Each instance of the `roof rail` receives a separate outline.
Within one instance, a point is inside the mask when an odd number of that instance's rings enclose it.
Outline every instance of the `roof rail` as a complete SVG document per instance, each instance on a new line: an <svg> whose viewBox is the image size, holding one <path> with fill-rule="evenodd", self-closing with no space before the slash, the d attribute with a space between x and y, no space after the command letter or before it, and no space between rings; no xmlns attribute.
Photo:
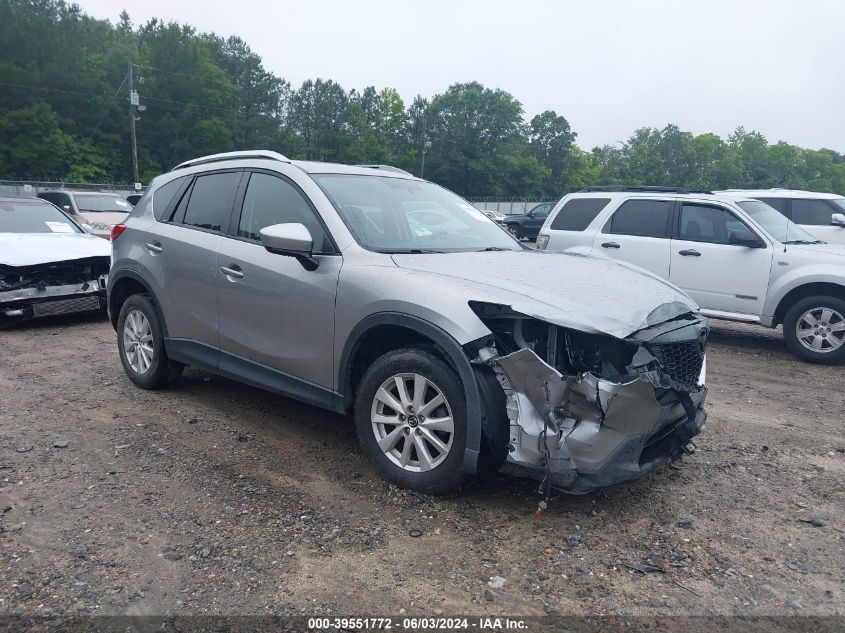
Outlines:
<svg viewBox="0 0 845 633"><path fill-rule="evenodd" d="M651 186L609 185L601 186L587 186L578 192L634 192L657 193L675 193L684 194L691 193L687 190L679 187Z"/></svg>
<svg viewBox="0 0 845 633"><path fill-rule="evenodd" d="M353 166L359 167L384 170L409 176L413 176L413 174L395 166L379 164L361 164Z"/></svg>
<svg viewBox="0 0 845 633"><path fill-rule="evenodd" d="M236 151L214 154L200 157L183 162L172 168L171 171L187 167L216 162L240 159L265 159L274 160L282 162L291 162L288 158L281 154L273 151L265 150L246 150L242 151Z"/></svg>

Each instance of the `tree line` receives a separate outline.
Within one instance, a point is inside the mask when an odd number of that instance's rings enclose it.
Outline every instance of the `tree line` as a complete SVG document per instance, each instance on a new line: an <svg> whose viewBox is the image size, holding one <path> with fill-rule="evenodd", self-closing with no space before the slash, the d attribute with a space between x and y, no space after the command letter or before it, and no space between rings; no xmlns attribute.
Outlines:
<svg viewBox="0 0 845 633"><path fill-rule="evenodd" d="M137 121L139 162L143 183L189 157L246 148L272 149L293 158L334 162L391 164L419 175L424 160L425 177L466 196L556 196L594 184L641 184L679 186L699 190L735 187L788 187L845 193L845 156L834 151L806 149L782 142L771 143L760 133L739 128L725 139L710 133L696 135L673 126L637 129L626 142L585 150L576 145L577 136L564 116L549 110L527 120L521 103L511 94L473 82L455 84L433 97L416 96L408 105L392 87L347 90L333 80L308 80L297 87L266 69L261 58L240 38L199 32L191 26L154 20L136 27L124 11L116 23L92 18L64 0L0 0L0 179L62 179L69 182L130 182L131 176L127 75L130 63L144 110Z"/></svg>

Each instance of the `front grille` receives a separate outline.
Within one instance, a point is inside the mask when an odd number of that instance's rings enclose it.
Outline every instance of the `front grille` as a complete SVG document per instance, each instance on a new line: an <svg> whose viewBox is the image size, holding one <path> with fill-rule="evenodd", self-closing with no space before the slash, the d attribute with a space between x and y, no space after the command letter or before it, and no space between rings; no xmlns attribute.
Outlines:
<svg viewBox="0 0 845 633"><path fill-rule="evenodd" d="M75 313L99 310L100 305L98 296L86 296L38 303L32 305L35 317L51 316L63 314Z"/></svg>
<svg viewBox="0 0 845 633"><path fill-rule="evenodd" d="M648 345L649 350L658 361L663 372L679 385L691 390L696 386L701 371L704 358L703 345L698 340Z"/></svg>

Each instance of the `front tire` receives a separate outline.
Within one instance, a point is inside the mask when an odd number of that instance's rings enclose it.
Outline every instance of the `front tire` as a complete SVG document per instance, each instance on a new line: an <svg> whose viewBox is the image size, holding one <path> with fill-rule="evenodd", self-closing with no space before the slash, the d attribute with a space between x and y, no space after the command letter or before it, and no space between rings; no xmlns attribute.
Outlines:
<svg viewBox="0 0 845 633"><path fill-rule="evenodd" d="M466 443L466 405L463 387L457 374L444 362L429 352L412 348L391 351L375 360L362 377L356 395L355 420L358 437L366 455L386 479L400 486L421 492L437 494L459 487L465 478L462 468Z"/></svg>
<svg viewBox="0 0 845 633"><path fill-rule="evenodd" d="M521 240L523 236L522 230L520 226L515 224L508 224L507 227L508 232L517 240Z"/></svg>
<svg viewBox="0 0 845 633"><path fill-rule="evenodd" d="M785 342L792 353L809 362L823 364L837 364L845 362L845 300L828 296L812 296L800 300L790 307L784 318L783 327Z"/></svg>
<svg viewBox="0 0 845 633"><path fill-rule="evenodd" d="M177 380L184 368L182 364L169 360L165 349L163 329L155 306L149 294L134 294L122 304L117 324L118 346L121 362L128 377L139 387L152 390L161 388Z"/></svg>

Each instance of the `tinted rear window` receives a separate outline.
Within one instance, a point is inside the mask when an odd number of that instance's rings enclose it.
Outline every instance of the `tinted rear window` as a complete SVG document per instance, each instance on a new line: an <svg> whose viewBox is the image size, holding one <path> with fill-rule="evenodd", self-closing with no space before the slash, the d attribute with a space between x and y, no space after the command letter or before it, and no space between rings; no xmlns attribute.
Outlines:
<svg viewBox="0 0 845 633"><path fill-rule="evenodd" d="M832 208L828 201L823 199L792 199L792 218L795 223L803 225L825 226L830 224L832 215L837 209Z"/></svg>
<svg viewBox="0 0 845 633"><path fill-rule="evenodd" d="M624 202L614 214L604 232L614 234L664 238L668 236L669 217L674 203L672 201L662 200L635 199Z"/></svg>
<svg viewBox="0 0 845 633"><path fill-rule="evenodd" d="M610 198L576 198L569 201L562 207L553 220L550 228L553 230L582 231L586 229L589 225L606 206L610 202Z"/></svg>
<svg viewBox="0 0 845 633"><path fill-rule="evenodd" d="M755 198L765 203L774 208L783 215L787 215L787 204L788 200L787 198L765 197L759 197Z"/></svg>
<svg viewBox="0 0 845 633"><path fill-rule="evenodd" d="M183 224L209 230L220 231L228 225L234 194L241 177L241 172L228 172L197 177L192 189L185 213Z"/></svg>

